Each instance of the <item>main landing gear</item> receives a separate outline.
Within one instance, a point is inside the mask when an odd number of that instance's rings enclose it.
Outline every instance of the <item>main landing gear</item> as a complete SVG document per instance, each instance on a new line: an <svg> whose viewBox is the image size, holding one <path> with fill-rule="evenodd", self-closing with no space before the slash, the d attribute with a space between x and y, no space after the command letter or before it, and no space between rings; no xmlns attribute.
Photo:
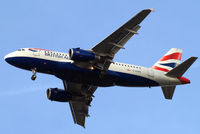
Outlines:
<svg viewBox="0 0 200 134"><path fill-rule="evenodd" d="M31 70L33 74L31 78L33 80L35 80L37 76L36 75L36 68L32 69Z"/></svg>

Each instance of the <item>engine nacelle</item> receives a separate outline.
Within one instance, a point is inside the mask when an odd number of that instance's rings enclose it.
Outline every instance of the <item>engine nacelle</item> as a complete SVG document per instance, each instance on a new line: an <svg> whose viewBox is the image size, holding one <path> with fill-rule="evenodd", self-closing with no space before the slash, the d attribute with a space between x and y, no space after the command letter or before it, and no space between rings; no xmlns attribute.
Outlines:
<svg viewBox="0 0 200 134"><path fill-rule="evenodd" d="M64 90L56 88L48 88L46 92L47 96L48 99L53 101L64 102L70 102L68 101L72 100L72 95L68 92Z"/></svg>
<svg viewBox="0 0 200 134"><path fill-rule="evenodd" d="M78 61L84 61L82 62L91 61L96 59L100 59L101 58L94 53L90 51L85 50L77 48L71 48L73 49L69 49L69 56L71 60Z"/></svg>

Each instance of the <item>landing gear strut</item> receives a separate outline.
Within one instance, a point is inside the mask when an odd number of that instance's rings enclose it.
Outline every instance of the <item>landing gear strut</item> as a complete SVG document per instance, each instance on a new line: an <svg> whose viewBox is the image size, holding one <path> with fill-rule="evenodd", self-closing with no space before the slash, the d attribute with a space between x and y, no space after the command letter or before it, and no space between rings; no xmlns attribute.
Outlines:
<svg viewBox="0 0 200 134"><path fill-rule="evenodd" d="M32 69L31 70L33 74L31 78L33 80L35 80L37 76L36 75L36 68Z"/></svg>

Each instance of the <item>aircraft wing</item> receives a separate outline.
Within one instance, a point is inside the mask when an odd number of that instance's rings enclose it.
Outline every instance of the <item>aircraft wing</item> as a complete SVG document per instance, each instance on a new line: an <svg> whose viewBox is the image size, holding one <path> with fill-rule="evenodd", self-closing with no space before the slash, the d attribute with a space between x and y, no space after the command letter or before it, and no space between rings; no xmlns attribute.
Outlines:
<svg viewBox="0 0 200 134"><path fill-rule="evenodd" d="M103 57L106 57L102 62L104 69L107 69L112 61L112 58L113 60L115 54L121 49L124 49L124 46L127 41L135 34L136 34L140 27L139 25L145 18L153 9L145 9L140 12L135 16L127 22L114 32L98 44L94 47L92 49L93 51Z"/></svg>
<svg viewBox="0 0 200 134"><path fill-rule="evenodd" d="M75 101L70 101L69 103L73 118L74 122L75 123L80 125L84 127L85 127L85 117L87 117L89 116L88 111L90 104L92 100L93 95L97 88L96 86L87 85L83 84L68 82L65 80L63 80L64 87L66 91L70 92L72 95L72 100L77 100Z"/></svg>

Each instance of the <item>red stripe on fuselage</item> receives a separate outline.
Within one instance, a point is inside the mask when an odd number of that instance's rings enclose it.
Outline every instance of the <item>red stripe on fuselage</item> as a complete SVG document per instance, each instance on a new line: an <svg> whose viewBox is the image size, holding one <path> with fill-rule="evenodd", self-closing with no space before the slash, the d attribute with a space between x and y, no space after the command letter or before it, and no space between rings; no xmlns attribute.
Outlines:
<svg viewBox="0 0 200 134"><path fill-rule="evenodd" d="M165 72L169 72L169 70L167 69L161 68L157 66L153 66L152 68L156 70L164 71Z"/></svg>
<svg viewBox="0 0 200 134"><path fill-rule="evenodd" d="M40 50L47 51L51 51L49 50L36 48L30 48L29 49L36 50Z"/></svg>
<svg viewBox="0 0 200 134"><path fill-rule="evenodd" d="M172 53L174 54L167 55L162 57L159 61L165 61L171 59L179 60L180 62L182 53Z"/></svg>

